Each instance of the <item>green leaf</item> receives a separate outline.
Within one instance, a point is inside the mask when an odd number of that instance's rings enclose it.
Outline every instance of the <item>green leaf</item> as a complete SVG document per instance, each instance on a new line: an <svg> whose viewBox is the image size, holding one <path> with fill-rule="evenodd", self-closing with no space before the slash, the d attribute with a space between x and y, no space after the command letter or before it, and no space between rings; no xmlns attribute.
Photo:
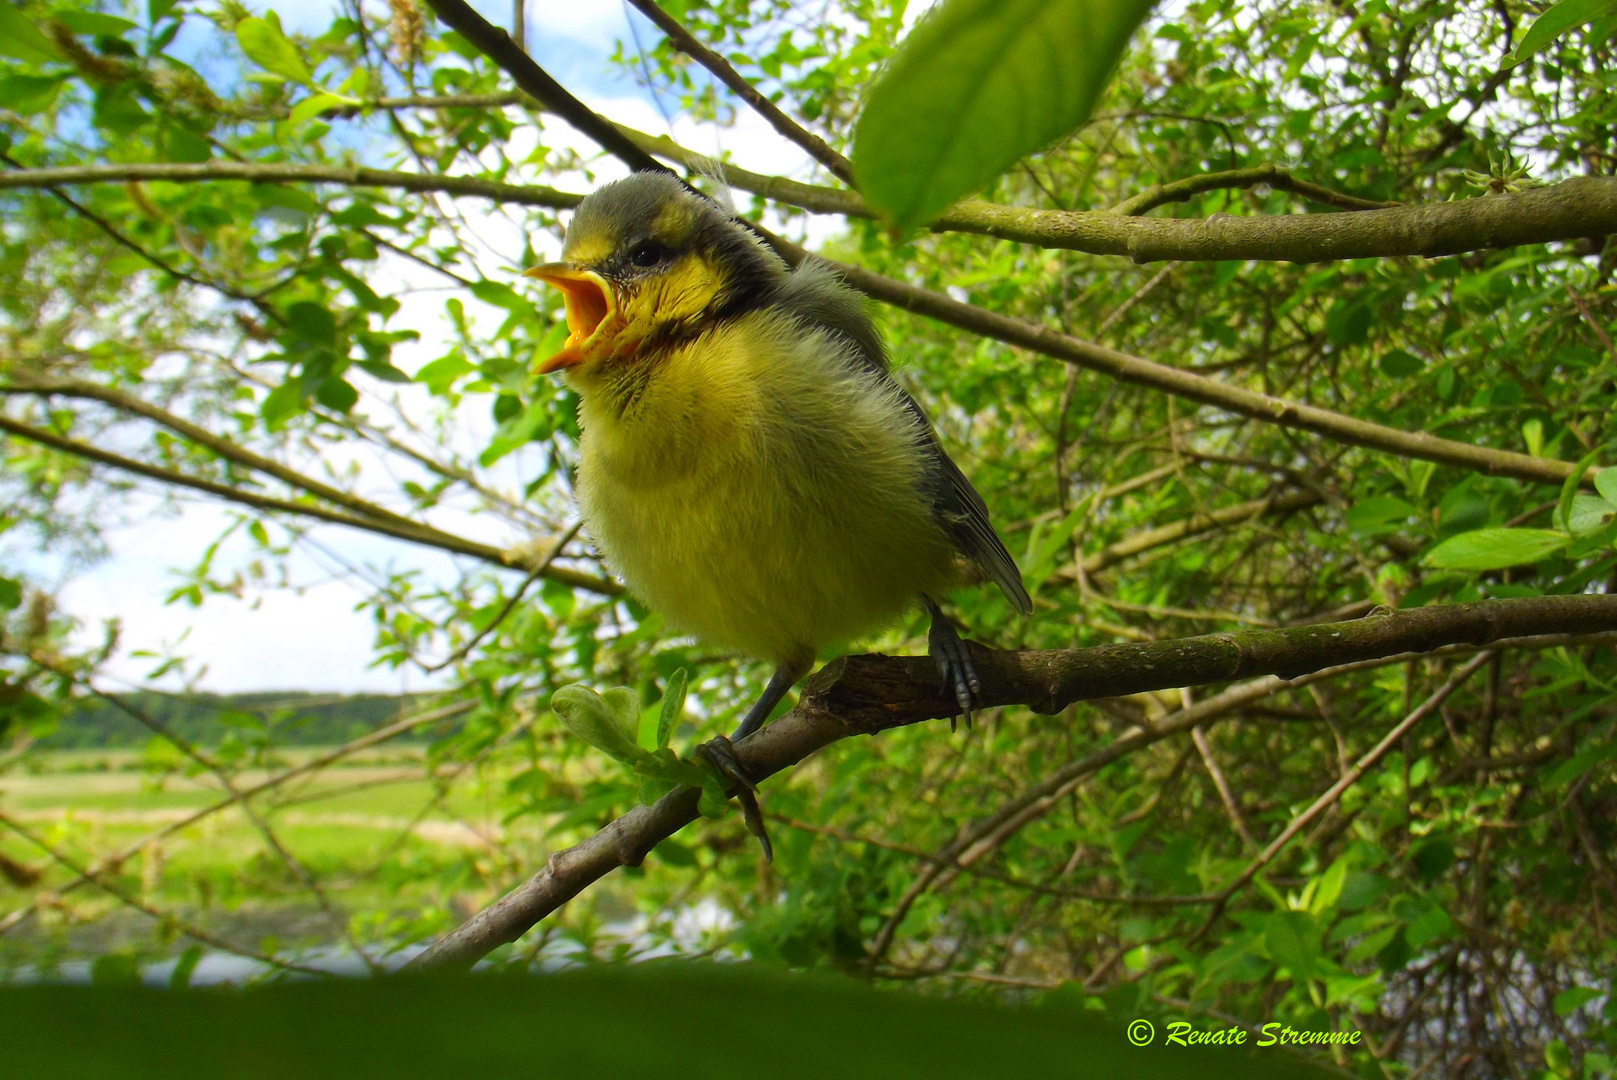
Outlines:
<svg viewBox="0 0 1617 1080"><path fill-rule="evenodd" d="M550 418L550 402L544 398L529 403L523 410L500 425L487 448L479 455L478 463L486 468L547 430Z"/></svg>
<svg viewBox="0 0 1617 1080"><path fill-rule="evenodd" d="M336 376L330 376L321 380L314 392L314 397L320 404L339 412L346 413L352 409L358 400L358 393L355 387L344 379Z"/></svg>
<svg viewBox="0 0 1617 1080"><path fill-rule="evenodd" d="M183 990L190 986L191 978L203 954L202 946L194 944L184 950L176 960L175 965L170 975L169 985L172 990Z"/></svg>
<svg viewBox="0 0 1617 1080"><path fill-rule="evenodd" d="M335 342L337 327L335 316L323 305L307 301L292 303L284 312L288 329L295 340L329 347Z"/></svg>
<svg viewBox="0 0 1617 1080"><path fill-rule="evenodd" d="M639 746L635 738L638 721L638 697L631 688L615 687L600 695L580 684L571 684L560 688L551 697L551 708L568 728L581 739L619 761L630 765L648 759L652 756Z"/></svg>
<svg viewBox="0 0 1617 1080"><path fill-rule="evenodd" d="M408 383L412 381L404 372L384 361L362 360L357 362L355 366L381 381L398 384Z"/></svg>
<svg viewBox="0 0 1617 1080"><path fill-rule="evenodd" d="M1338 857L1320 878L1311 906L1311 911L1316 915L1333 909L1340 898L1347 878L1348 868L1346 860Z"/></svg>
<svg viewBox="0 0 1617 1080"><path fill-rule="evenodd" d="M444 394L456 379L477 370L475 366L458 355L448 355L428 363L418 369L414 376L414 381L425 384L433 394Z"/></svg>
<svg viewBox="0 0 1617 1080"><path fill-rule="evenodd" d="M1418 509L1406 501L1390 496L1376 496L1357 503L1346 513L1346 523L1353 531L1363 531L1403 521L1418 514Z"/></svg>
<svg viewBox="0 0 1617 1080"><path fill-rule="evenodd" d="M96 92L93 114L93 121L96 126L115 136L122 137L130 135L144 125L152 117L140 104L133 83L123 82L104 87Z"/></svg>
<svg viewBox="0 0 1617 1080"><path fill-rule="evenodd" d="M338 108L351 104L350 100L327 93L317 93L300 102L289 112L289 120L294 123L299 123Z"/></svg>
<svg viewBox="0 0 1617 1080"><path fill-rule="evenodd" d="M1556 513L1557 523L1564 527L1569 522L1575 496L1578 492L1584 475L1600 454L1598 449L1591 452L1578 462L1564 482L1558 501L1558 508Z"/></svg>
<svg viewBox="0 0 1617 1080"><path fill-rule="evenodd" d="M1553 1009L1557 1016L1566 1017L1584 1005L1603 996L1603 991L1587 987L1573 987L1556 994L1553 1000Z"/></svg>
<svg viewBox="0 0 1617 1080"><path fill-rule="evenodd" d="M241 21L236 27L236 38L244 53L260 67L285 79L313 87L312 74L294 45L282 32L278 26L263 18L249 17Z"/></svg>
<svg viewBox="0 0 1617 1080"><path fill-rule="evenodd" d="M1583 751L1563 762L1545 776L1542 784L1547 788L1555 788L1563 786L1599 764L1617 757L1617 741L1613 741Z"/></svg>
<svg viewBox="0 0 1617 1080"><path fill-rule="evenodd" d="M1566 546L1570 538L1562 533L1541 529L1490 527L1459 534L1444 541L1429 551L1423 560L1426 565L1436 568L1483 571L1536 563Z"/></svg>
<svg viewBox="0 0 1617 1080"><path fill-rule="evenodd" d="M729 808L729 799L716 775L703 783L698 805L698 811L703 817L716 820L725 817Z"/></svg>
<svg viewBox="0 0 1617 1080"><path fill-rule="evenodd" d="M23 588L19 581L5 577L0 577L0 611L9 611L14 610L20 606L23 598Z"/></svg>
<svg viewBox="0 0 1617 1080"><path fill-rule="evenodd" d="M1561 0L1536 19L1527 30L1506 62L1507 67L1517 64L1542 50L1567 31L1611 12L1617 5L1617 0Z"/></svg>
<svg viewBox="0 0 1617 1080"><path fill-rule="evenodd" d="M908 35L871 91L853 135L853 167L869 204L902 232L923 224L960 198L980 188L1024 156L1043 149L1086 122L1132 34L1151 8L1150 0L943 0Z"/></svg>
<svg viewBox="0 0 1617 1080"><path fill-rule="evenodd" d="M1414 849L1411 858L1420 880L1428 882L1437 878L1452 865L1455 855L1455 847L1451 840L1445 837L1429 838Z"/></svg>
<svg viewBox="0 0 1617 1080"><path fill-rule="evenodd" d="M1319 931L1313 920L1306 913L1294 911L1279 911L1269 915L1265 921L1264 944L1271 958L1289 970L1298 982L1314 976L1316 962L1320 954Z"/></svg>
<svg viewBox="0 0 1617 1080"><path fill-rule="evenodd" d="M298 376L292 374L280 385L271 391L260 405L260 414L268 430L272 432L278 431L293 417L303 411L304 405L302 382Z"/></svg>
<svg viewBox="0 0 1617 1080"><path fill-rule="evenodd" d="M1443 908L1434 904L1405 927L1405 939L1411 948L1418 950L1451 935L1454 929L1454 924Z"/></svg>
<svg viewBox="0 0 1617 1080"><path fill-rule="evenodd" d="M656 747L660 749L668 746L674 729L682 716L687 690L687 674L685 668L680 668L669 677L662 702L662 706L656 733Z"/></svg>
<svg viewBox="0 0 1617 1080"><path fill-rule="evenodd" d="M1613 504L1617 504L1617 467L1600 469L1595 473L1594 482L1596 489L1602 497Z"/></svg>
<svg viewBox="0 0 1617 1080"><path fill-rule="evenodd" d="M206 139L183 126L171 123L163 125L160 129L163 146L162 155L165 161L179 163L199 163L209 160L212 155L212 148Z"/></svg>
<svg viewBox="0 0 1617 1080"><path fill-rule="evenodd" d="M1610 523L1617 512L1617 507L1603 497L1577 493L1572 500L1571 511L1565 524L1573 536L1582 536L1597 532Z"/></svg>
<svg viewBox="0 0 1617 1080"><path fill-rule="evenodd" d="M1393 378L1405 378L1417 374L1424 369L1425 362L1404 349L1392 349L1381 357L1378 366L1383 373Z"/></svg>
<svg viewBox="0 0 1617 1080"><path fill-rule="evenodd" d="M1346 962L1351 965L1359 964L1375 956L1391 943L1393 939L1401 933L1403 927L1395 925L1379 930L1363 939L1350 950L1345 958Z"/></svg>
<svg viewBox="0 0 1617 1080"><path fill-rule="evenodd" d="M62 60L56 45L41 31L35 21L27 16L10 0L4 0L0 5L0 54L31 63L48 63Z"/></svg>
<svg viewBox="0 0 1617 1080"><path fill-rule="evenodd" d="M51 76L35 76L15 74L0 78L0 100L12 111L23 116L31 116L48 110L54 103L63 84L67 78L66 74Z"/></svg>
<svg viewBox="0 0 1617 1080"><path fill-rule="evenodd" d="M665 839L654 848L651 852L663 861L672 866L684 868L694 868L699 864L694 850L671 839Z"/></svg>
<svg viewBox="0 0 1617 1080"><path fill-rule="evenodd" d="M55 16L76 35L89 36L105 35L118 37L131 30L137 29L138 25L130 20L98 12L63 10Z"/></svg>

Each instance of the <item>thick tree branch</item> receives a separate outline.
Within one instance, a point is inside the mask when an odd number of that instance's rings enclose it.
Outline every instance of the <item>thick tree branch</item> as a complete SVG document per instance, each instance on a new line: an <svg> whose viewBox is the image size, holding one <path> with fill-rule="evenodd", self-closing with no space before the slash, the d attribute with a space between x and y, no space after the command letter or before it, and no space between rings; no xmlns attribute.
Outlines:
<svg viewBox="0 0 1617 1080"><path fill-rule="evenodd" d="M1523 192L1356 212L1270 216L1221 216L1200 220L1131 217L1113 213L1033 210L972 201L957 205L932 224L934 230L971 232L1044 247L1073 249L1096 254L1127 256L1140 263L1162 260L1247 260L1313 262L1369 257L1417 256L1436 257L1477 250L1578 239L1617 233L1617 177L1575 177L1554 185Z"/></svg>
<svg viewBox="0 0 1617 1080"><path fill-rule="evenodd" d="M1617 629L1617 596L1589 595L1500 600L1383 613L1355 621L1069 650L1005 652L971 644L982 687L982 706L1024 705L1049 715L1076 701L1269 675L1289 679L1328 667L1463 643L1476 646L1540 634L1592 633ZM868 655L838 658L808 680L796 708L735 746L738 760L751 776L762 779L791 766L839 739L955 715L959 707L940 690L929 658ZM697 791L683 788L648 806L636 807L582 843L551 855L545 869L445 937L412 963L416 968L465 968L500 945L514 941L536 922L616 867L638 865L654 846L696 818ZM1119 740L1100 754L1118 756L1166 736L1160 727ZM1206 719L1196 710L1186 710L1187 728Z"/></svg>
<svg viewBox="0 0 1617 1080"><path fill-rule="evenodd" d="M337 511L312 503L304 503L267 496L134 460L0 415L0 430L81 458L155 480L166 485L192 489L259 510L292 514L386 535L418 544L469 556L512 569L532 570L534 557L514 549L503 549L463 538L424 525L404 524ZM616 583L552 565L541 575L556 582L610 596L620 595L623 588Z"/></svg>
<svg viewBox="0 0 1617 1080"><path fill-rule="evenodd" d="M957 205L931 224L933 231L974 233L1041 247L1132 257L1136 262L1246 260L1312 262L1368 257L1443 256L1477 250L1578 239L1617 233L1617 177L1578 177L1543 188L1455 201L1340 213L1211 217L1207 219L1140 218L1104 211L1076 212L1036 210L972 200ZM196 164L136 163L0 171L0 189L142 180L324 183L433 192L560 209L575 207L583 196L538 185L513 185L471 178L353 167L219 161ZM814 212L866 217L873 215L856 194L768 176L721 164L720 175L734 186ZM643 154L656 153L696 168L710 159L663 139L611 126Z"/></svg>
<svg viewBox="0 0 1617 1080"><path fill-rule="evenodd" d="M845 183L856 186L850 162L816 135L803 128L748 82L726 59L704 45L653 0L628 0L632 5L661 29L675 47L698 62L770 124L778 133L803 149Z"/></svg>

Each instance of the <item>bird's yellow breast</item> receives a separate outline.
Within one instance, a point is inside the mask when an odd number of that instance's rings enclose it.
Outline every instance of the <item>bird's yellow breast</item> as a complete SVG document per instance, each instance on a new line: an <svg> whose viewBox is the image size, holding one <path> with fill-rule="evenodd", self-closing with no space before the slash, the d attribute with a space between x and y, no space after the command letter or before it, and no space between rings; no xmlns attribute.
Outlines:
<svg viewBox="0 0 1617 1080"><path fill-rule="evenodd" d="M891 622L919 593L946 588L959 577L958 557L919 489L925 464L916 444L915 422L891 384L841 357L835 340L804 328L781 312L764 309L725 325L657 360L646 378L621 381L622 369L584 367L569 374L581 397L582 445L577 494L586 526L611 567L635 594L679 630L775 663L804 659L815 650L856 638Z"/></svg>

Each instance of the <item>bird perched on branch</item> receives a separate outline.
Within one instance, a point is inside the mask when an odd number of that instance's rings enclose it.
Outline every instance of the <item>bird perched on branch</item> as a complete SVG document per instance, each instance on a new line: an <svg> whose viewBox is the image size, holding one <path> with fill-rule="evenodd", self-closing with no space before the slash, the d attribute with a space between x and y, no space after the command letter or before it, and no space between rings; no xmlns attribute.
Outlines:
<svg viewBox="0 0 1617 1080"><path fill-rule="evenodd" d="M586 529L629 590L680 631L777 665L767 687L730 738L737 741L757 729L815 659L816 651L882 629L918 601L930 612L929 654L968 723L978 682L969 654L935 598L978 573L996 583L1018 613L1032 611L1015 564L993 529L981 497L943 450L921 410L889 375L884 347L859 295L822 264L809 261L794 270L722 207L666 173L641 172L601 188L581 203L567 231L561 261L525 271L562 291L570 336L539 371L560 372L579 395L582 438L576 492ZM722 736L705 749L721 770L747 785Z"/></svg>

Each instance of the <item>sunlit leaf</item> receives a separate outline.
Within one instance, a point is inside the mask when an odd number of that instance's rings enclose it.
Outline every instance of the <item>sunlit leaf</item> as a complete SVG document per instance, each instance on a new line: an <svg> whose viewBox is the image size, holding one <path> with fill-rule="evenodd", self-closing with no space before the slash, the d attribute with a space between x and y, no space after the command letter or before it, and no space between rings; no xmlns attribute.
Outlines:
<svg viewBox="0 0 1617 1080"><path fill-rule="evenodd" d="M982 187L1025 155L1040 151L1087 120L1133 32L1152 7L1148 0L943 0L911 32L871 91L853 134L853 164L861 190L870 204L899 230L908 230L932 218L956 200Z"/></svg>
<svg viewBox="0 0 1617 1080"><path fill-rule="evenodd" d="M1617 0L1560 0L1535 20L1528 28L1506 62L1507 66L1518 64L1545 48L1567 31L1617 10Z"/></svg>
<svg viewBox="0 0 1617 1080"><path fill-rule="evenodd" d="M551 708L567 727L577 736L616 760L626 763L633 763L647 758L650 754L638 745L634 734L638 724L638 699L633 690L625 687L615 687L600 695L579 683L558 688L551 698Z"/></svg>
<svg viewBox="0 0 1617 1080"><path fill-rule="evenodd" d="M48 110L54 103L66 79L67 75L47 76L36 76L13 74L0 78L0 102L4 102L6 107L21 116L31 116Z"/></svg>
<svg viewBox="0 0 1617 1080"><path fill-rule="evenodd" d="M39 28L34 19L26 15L10 0L0 3L0 54L33 63L47 63L61 60L60 52L54 42Z"/></svg>
<svg viewBox="0 0 1617 1080"><path fill-rule="evenodd" d="M656 734L656 747L660 748L668 746L674 729L682 717L687 688L687 676L685 668L680 668L668 679L662 703Z"/></svg>
<svg viewBox="0 0 1617 1080"><path fill-rule="evenodd" d="M263 18L249 17L241 21L236 27L236 38L244 53L260 67L285 79L305 85L313 85L312 74L296 48L277 25Z"/></svg>
<svg viewBox="0 0 1617 1080"><path fill-rule="evenodd" d="M1566 534L1544 529L1491 527L1458 534L1442 542L1427 553L1424 559L1425 564L1436 568L1483 571L1536 563L1566 546L1570 539Z"/></svg>

